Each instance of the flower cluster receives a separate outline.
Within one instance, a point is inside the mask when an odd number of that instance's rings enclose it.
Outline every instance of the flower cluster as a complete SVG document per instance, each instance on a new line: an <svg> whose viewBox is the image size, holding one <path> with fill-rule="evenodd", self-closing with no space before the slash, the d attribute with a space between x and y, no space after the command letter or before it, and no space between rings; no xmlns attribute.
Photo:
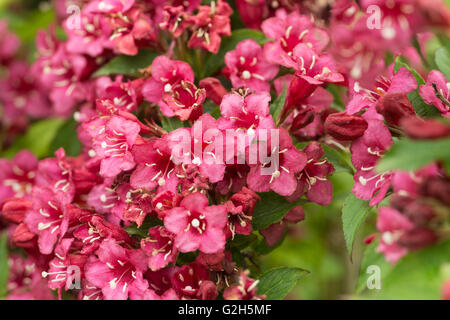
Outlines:
<svg viewBox="0 0 450 320"><path fill-rule="evenodd" d="M444 74L437 70L416 72L399 60L402 55L421 67L421 52L414 51L409 39L420 32L419 45L427 43L426 27L448 25L448 9L440 10L426 1L363 1L337 0L327 18L322 17L321 9L293 4L289 1L236 1L237 13L256 36L233 43L230 5L224 0L213 1L207 6L200 1L86 0L76 2L81 8L79 26L65 11L67 0L56 1L57 13L67 37L62 41L53 30L37 33L37 58L30 67L18 52L20 43L3 22L0 26L0 63L9 69L0 82L0 98L3 110L2 124L14 137L36 119L54 116L74 117L82 150L75 156L60 147L52 157L41 159L24 149L10 159L0 159L0 190L1 226L7 233L11 249L8 299L52 299L52 289L61 298L64 291L79 299L159 300L164 299L264 299L249 265L254 262L241 252L236 242L258 234L264 246L271 247L282 241L288 227L305 219L304 202L328 207L334 198L331 177L336 170L333 155L348 156L347 166L354 176L353 194L373 207L380 205L377 226L380 236L378 248L392 264L412 250L417 250L448 238L450 180L447 167L435 160L414 172L399 170L379 171L378 165L398 139L434 141L450 137L450 86ZM114 59L150 53L155 56L151 64L126 72L103 72ZM274 220L254 223L263 216L258 205L268 198L283 200L284 214ZM381 29L367 29L367 6L378 5L382 11ZM435 113L435 119L422 114L412 105L411 93ZM384 58L388 49L395 50L394 64L386 64ZM207 63L218 57L223 59L215 66Z"/></svg>

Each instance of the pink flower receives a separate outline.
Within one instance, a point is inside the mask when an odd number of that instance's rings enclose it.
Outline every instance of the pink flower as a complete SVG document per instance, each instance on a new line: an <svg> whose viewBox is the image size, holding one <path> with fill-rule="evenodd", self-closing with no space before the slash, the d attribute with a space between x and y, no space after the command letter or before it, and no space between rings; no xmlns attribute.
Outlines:
<svg viewBox="0 0 450 320"><path fill-rule="evenodd" d="M259 128L260 129L273 129L275 126L273 119L269 111L269 103L271 99L270 95L265 92L261 92L248 95L244 97L235 93L228 94L223 97L220 107L222 117L218 120L220 129L229 129L242 130L250 136L255 136Z"/></svg>
<svg viewBox="0 0 450 320"><path fill-rule="evenodd" d="M199 89L191 82L186 81L182 80L179 84L173 86L171 92L164 93L163 100L176 116L182 121L189 120L193 121L198 119L202 115L203 111L202 105L206 98L206 93L204 89Z"/></svg>
<svg viewBox="0 0 450 320"><path fill-rule="evenodd" d="M130 178L131 186L136 189L143 188L150 190L157 188L159 192L167 190L169 191L176 192L177 186L179 180L174 171L175 164L171 161L171 150L168 144L168 140L164 137L144 144L135 145L132 150L137 166Z"/></svg>
<svg viewBox="0 0 450 320"><path fill-rule="evenodd" d="M95 57L99 56L106 50L110 50L114 48L114 43L110 38L112 34L113 30L109 25L106 17L100 14L89 13L82 11L80 15L80 26L74 26L73 17L69 17L63 24L65 30L68 36L67 45L68 51L79 54L86 54Z"/></svg>
<svg viewBox="0 0 450 320"><path fill-rule="evenodd" d="M25 62L19 61L14 61L8 68L8 76L0 81L0 99L2 103L4 116L13 121L18 118L24 115L30 116L36 118L41 118L50 115L51 107L50 103L42 87L37 84L37 79Z"/></svg>
<svg viewBox="0 0 450 320"><path fill-rule="evenodd" d="M141 247L148 257L148 266L152 271L156 271L162 269L170 263L175 264L178 254L178 250L174 247L173 238L174 240L174 235L163 227L162 226L158 226L149 229L148 234L150 236L141 240Z"/></svg>
<svg viewBox="0 0 450 320"><path fill-rule="evenodd" d="M266 9L266 0L252 0L254 1L246 0L237 0L236 5L242 20L247 27L254 29L260 29L260 26L263 19L264 13Z"/></svg>
<svg viewBox="0 0 450 320"><path fill-rule="evenodd" d="M377 251L383 253L388 261L394 264L402 257L408 253L408 248L401 246L396 243L403 233L412 229L413 229L413 225L406 217L396 210L392 208L385 207L379 209L379 214L377 222L377 228L380 233L381 231L381 239Z"/></svg>
<svg viewBox="0 0 450 320"><path fill-rule="evenodd" d="M171 278L171 282L175 290L183 297L189 299L193 299L198 298L203 283L209 282L209 273L207 269L202 265L195 262L188 265L185 265L178 270L173 274Z"/></svg>
<svg viewBox="0 0 450 320"><path fill-rule="evenodd" d="M225 239L224 228L227 222L227 211L225 206L221 205L210 206L207 197L199 193L193 193L182 200L179 207L174 208L168 211L164 218L164 224L167 229L175 234L174 246L182 252L190 252L198 249L205 253L214 253L223 250L225 245Z"/></svg>
<svg viewBox="0 0 450 320"><path fill-rule="evenodd" d="M256 193L249 189L244 187L240 191L231 196L225 204L229 213L229 228L233 237L235 233L239 234L248 235L253 231L251 223L253 212L256 205L260 198Z"/></svg>
<svg viewBox="0 0 450 320"><path fill-rule="evenodd" d="M165 6L163 13L163 22L160 23L160 28L167 30L174 36L172 37L178 38L190 25L189 16L184 7L182 6Z"/></svg>
<svg viewBox="0 0 450 320"><path fill-rule="evenodd" d="M105 220L102 216L96 214L82 217L79 221L85 223L81 225L72 233L74 237L82 242L82 248L79 253L88 255L97 250L104 239L109 238L115 239L118 242L132 244L133 241L125 230Z"/></svg>
<svg viewBox="0 0 450 320"><path fill-rule="evenodd" d="M181 83L182 80L193 82L194 80L194 74L189 64L185 62L171 60L164 56L159 56L153 60L151 68L152 76L143 86L142 92L146 100L159 105L163 114L170 117L174 116L174 112L167 105L162 99L164 94L171 92L173 87Z"/></svg>
<svg viewBox="0 0 450 320"><path fill-rule="evenodd" d="M30 151L23 150L16 154L12 160L0 159L0 206L4 200L14 197L20 198L24 197L28 198L31 193L37 169L38 161L34 155Z"/></svg>
<svg viewBox="0 0 450 320"><path fill-rule="evenodd" d="M180 128L171 132L168 136L169 146L172 150L172 161L176 164L184 164L193 166L198 168L198 172L205 178L208 178L211 183L219 182L223 179L225 168L223 157L223 144L222 133L218 128L218 121L210 115L205 113L193 124L192 128ZM182 169L185 173L188 168L183 166Z"/></svg>
<svg viewBox="0 0 450 320"><path fill-rule="evenodd" d="M350 85L350 100L346 106L346 112L349 114L355 114L366 108L373 108L383 95L391 93L401 93L406 94L416 89L417 87L417 82L411 72L402 66L394 75L393 67L390 67L390 77L379 76L376 80L375 89L373 91L362 88L357 81Z"/></svg>
<svg viewBox="0 0 450 320"><path fill-rule="evenodd" d="M155 195L152 200L152 205L154 210L162 221L167 211L175 207L178 207L180 202L181 202L182 198L178 193L176 193L166 190Z"/></svg>
<svg viewBox="0 0 450 320"><path fill-rule="evenodd" d="M261 295L257 295L257 286L260 280L255 280L249 277L249 271L242 271L239 277L239 282L229 287L225 290L223 294L225 300L260 300L265 297Z"/></svg>
<svg viewBox="0 0 450 320"><path fill-rule="evenodd" d="M217 3L213 2L211 6L199 6L197 14L191 18L191 21L194 25L194 30L188 44L189 48L202 48L214 54L218 52L221 41L221 36L230 36L231 34L230 17L232 10L228 3L222 0L217 1Z"/></svg>
<svg viewBox="0 0 450 320"><path fill-rule="evenodd" d="M258 43L251 39L247 39L238 43L235 49L226 53L225 57L225 61L232 84L234 88L245 87L255 91L270 91L270 86L269 82L275 77L278 72L278 66L270 63L263 58L262 49Z"/></svg>
<svg viewBox="0 0 450 320"><path fill-rule="evenodd" d="M118 77L115 81L111 83L104 89L104 93L100 97L101 103L105 105L105 102L112 104L117 109L126 112L130 112L136 109L140 103L142 99L139 95L138 91L141 85L142 85L142 81L137 80L133 81L123 82L122 77Z"/></svg>
<svg viewBox="0 0 450 320"><path fill-rule="evenodd" d="M6 298L9 300L53 300L54 296L50 289L47 286L46 280L41 277L42 269L35 259L31 257L25 258L19 254L10 254L8 258L9 272L7 285L8 295Z"/></svg>
<svg viewBox="0 0 450 320"><path fill-rule="evenodd" d="M21 44L19 38L13 33L8 30L8 23L4 20L0 20L0 62L3 64L7 63L15 55Z"/></svg>
<svg viewBox="0 0 450 320"><path fill-rule="evenodd" d="M292 143L292 139L289 134L285 129L281 128L279 131L279 144L268 148L270 156L269 162L262 163L258 165L252 165L249 173L247 177L247 183L250 189L257 192L267 192L271 190L283 196L288 196L295 192L297 185L296 174L303 170L307 162L306 155L295 147ZM264 147L264 143L260 143L260 148ZM271 172L263 172L264 169Z"/></svg>
<svg viewBox="0 0 450 320"><path fill-rule="evenodd" d="M49 263L49 268L47 272L43 271L41 276L44 278L48 278L48 287L53 290L58 289L59 296L61 297L61 292L63 287L67 291L75 282L81 280L76 278L78 269L80 271L79 276L82 277L81 273L88 256L82 255L69 254L69 250L74 240L73 238L71 239L67 238L61 240L55 249L55 256ZM78 267L79 269L73 268Z"/></svg>
<svg viewBox="0 0 450 320"><path fill-rule="evenodd" d="M124 248L118 244L114 239L105 239L102 243L96 253L95 257L88 261L85 267L86 279L96 287L101 289L105 299L112 300L126 300L129 295L138 294L141 292L142 284L145 288L145 281L143 278L143 273L147 268L146 259L144 253L140 250L133 250Z"/></svg>
<svg viewBox="0 0 450 320"><path fill-rule="evenodd" d="M375 165L385 151L389 149L392 143L392 138L388 129L381 119L367 116L368 112L363 115L368 124L368 127L363 136L359 138L352 143L351 149L352 157L351 155L352 162L357 171L354 176L355 184L353 188L353 193L359 198L365 200L369 200L372 207L382 201L390 186L391 172L381 173L375 173Z"/></svg>
<svg viewBox="0 0 450 320"><path fill-rule="evenodd" d="M105 123L104 130L101 135L94 138L94 149L96 153L101 159L100 175L107 177L113 177L117 175L122 171L126 171L134 168L135 162L131 153L130 150L139 135L140 129L139 125L132 121L117 116L113 116Z"/></svg>
<svg viewBox="0 0 450 320"><path fill-rule="evenodd" d="M426 103L431 104L437 107L444 117L450 118L450 108L449 104L450 96L450 84L442 73L436 70L432 70L429 74L425 85L421 85L419 89L419 93ZM437 93L435 91L433 85L437 86L436 87ZM447 104L443 101L440 99L446 99Z"/></svg>
<svg viewBox="0 0 450 320"><path fill-rule="evenodd" d="M330 204L332 200L332 191L333 189L331 181L327 178L334 172L334 167L326 158L322 159L324 152L322 148L318 142L312 142L303 150L307 157L308 158L307 163L303 170L297 174L297 186L296 190L288 199L289 201L293 201L305 194L309 200L320 205L326 206Z"/></svg>
<svg viewBox="0 0 450 320"><path fill-rule="evenodd" d="M30 230L39 236L38 243L40 252L43 254L50 254L53 250L54 246L59 239L65 235L70 223L74 222L77 217L74 216L75 210L69 210L67 199L58 194L55 194L48 189L44 188L36 187L33 190L33 206L25 218L25 222Z"/></svg>
<svg viewBox="0 0 450 320"><path fill-rule="evenodd" d="M267 19L262 23L261 27L267 37L276 41L268 43L264 46L264 55L268 61L273 61L279 64L287 67L291 67L290 60L291 56L294 55L294 48L299 44L304 44L311 48L316 52L322 51L328 43L329 38L326 32L320 29L315 27L311 19L294 12L287 14L285 10L278 10L275 17Z"/></svg>

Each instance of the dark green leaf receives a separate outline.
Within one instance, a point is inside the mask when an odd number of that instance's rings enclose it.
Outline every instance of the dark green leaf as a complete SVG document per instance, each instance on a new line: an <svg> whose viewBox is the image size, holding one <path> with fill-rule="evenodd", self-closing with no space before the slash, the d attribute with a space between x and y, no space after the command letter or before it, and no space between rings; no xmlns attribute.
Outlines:
<svg viewBox="0 0 450 320"><path fill-rule="evenodd" d="M4 152L2 156L7 157L12 157L21 150L26 149L30 150L32 152L39 158L45 157L49 152L50 146L58 131L64 123L64 119L54 118L48 118L50 119L41 120L34 123L30 125L27 132L22 136L17 139L11 147Z"/></svg>
<svg viewBox="0 0 450 320"><path fill-rule="evenodd" d="M248 29L241 29L233 31L231 37L223 37L221 45L219 52L215 55L211 54L207 57L203 70L202 77L210 76L217 72L224 64L224 58L226 53L234 49L239 42L246 39L252 39L261 44L263 44L268 41L262 32L256 30Z"/></svg>
<svg viewBox="0 0 450 320"><path fill-rule="evenodd" d="M435 60L436 64L441 72L444 74L447 79L450 79L450 50L445 47L442 47L437 50L435 54Z"/></svg>
<svg viewBox="0 0 450 320"><path fill-rule="evenodd" d="M415 91L408 93L407 96L412 105L419 116L427 118L439 117L440 116L440 112L435 106L425 103L424 101L418 92L418 90L415 90Z"/></svg>
<svg viewBox="0 0 450 320"><path fill-rule="evenodd" d="M335 169L335 173L344 172L354 173L354 170L350 160L350 155L341 151L335 149L330 147L330 146L323 144L322 143L322 147L324 151L324 155L328 160L328 161L332 163Z"/></svg>
<svg viewBox="0 0 450 320"><path fill-rule="evenodd" d="M376 169L380 172L385 172L389 170L397 169L409 171L414 171L430 163L437 161L442 161L447 167L450 163L450 138L434 140L411 140L403 139L396 142L392 147L384 156L378 164Z"/></svg>
<svg viewBox="0 0 450 320"><path fill-rule="evenodd" d="M265 294L268 300L280 300L286 297L286 296L292 289L295 285L298 280L310 272L300 268L295 268L281 267L279 268L272 269L266 272L259 278L258 289L258 294Z"/></svg>
<svg viewBox="0 0 450 320"><path fill-rule="evenodd" d="M270 112L275 122L276 120L277 122L278 117L284 106L287 95L287 88L285 84L282 92L270 105Z"/></svg>
<svg viewBox="0 0 450 320"><path fill-rule="evenodd" d="M96 72L93 76L104 76L115 75L117 74L134 76L141 70L151 65L154 59L159 55L158 53L148 49L141 49L137 55L133 56L121 55L114 58Z"/></svg>
<svg viewBox="0 0 450 320"><path fill-rule="evenodd" d="M8 233L4 232L0 235L0 298L2 298L6 296L7 292L7 286L9 270L8 259L8 247L7 245L8 241L7 234Z"/></svg>
<svg viewBox="0 0 450 320"><path fill-rule="evenodd" d="M298 205L300 201L294 202L289 202L283 197L273 192L268 192L260 194L261 200L257 204L255 208L252 221L252 225L254 230L258 230L266 228L272 224L279 221L287 214L289 210Z"/></svg>
<svg viewBox="0 0 450 320"><path fill-rule="evenodd" d="M348 252L349 252L350 256L352 255L353 244L358 231L361 226L362 225L371 209L368 201L365 201L358 198L351 192L347 197L344 203L342 210L342 219L344 236Z"/></svg>
<svg viewBox="0 0 450 320"><path fill-rule="evenodd" d="M258 241L253 244L253 248L258 255L265 255L271 252L277 248L280 247L286 237L288 229L286 226L283 236L272 246L268 246L264 239L265 238L260 238Z"/></svg>
<svg viewBox="0 0 450 320"><path fill-rule="evenodd" d="M246 248L247 247L257 240L257 236L253 234L251 234L247 236L236 234L232 240L228 242L227 246L229 247L227 248L232 248L241 250Z"/></svg>
<svg viewBox="0 0 450 320"><path fill-rule="evenodd" d="M183 121L176 117L167 117L163 116L161 120L161 124L164 130L165 130L168 132L170 132L179 128L183 127L184 125Z"/></svg>
<svg viewBox="0 0 450 320"><path fill-rule="evenodd" d="M54 138L51 144L48 156L52 156L57 149L63 147L65 151L68 156L77 156L81 153L82 146L77 134L76 127L77 129L77 122L72 118L66 121L59 129Z"/></svg>
<svg viewBox="0 0 450 320"><path fill-rule="evenodd" d="M401 67L403 67L410 71L415 78L418 84L421 85L425 84L426 83L422 77L417 71L412 68L406 63L404 62L400 56L398 56L395 61L394 70L395 74Z"/></svg>

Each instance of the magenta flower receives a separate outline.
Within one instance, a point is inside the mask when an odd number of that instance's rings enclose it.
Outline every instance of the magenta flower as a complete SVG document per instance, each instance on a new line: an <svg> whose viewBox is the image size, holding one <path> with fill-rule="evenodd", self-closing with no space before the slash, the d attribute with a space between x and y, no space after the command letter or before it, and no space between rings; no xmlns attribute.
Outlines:
<svg viewBox="0 0 450 320"><path fill-rule="evenodd" d="M262 23L261 27L264 33L267 37L275 40L264 45L264 55L268 61L273 61L283 66L290 67L291 65L290 61L292 56L295 55L294 48L299 44L304 44L316 52L320 52L325 48L329 41L328 35L325 31L315 27L311 19L296 12L287 14L285 10L278 10L275 17L267 19Z"/></svg>
<svg viewBox="0 0 450 320"><path fill-rule="evenodd" d="M131 245L133 241L125 230L105 220L104 217L95 214L82 217L79 221L85 223L81 225L72 233L74 237L82 242L82 248L79 253L88 255L96 251L104 239L109 238L115 239L118 243L126 243Z"/></svg>
<svg viewBox="0 0 450 320"><path fill-rule="evenodd" d="M215 119L210 115L205 113L193 124L192 128L182 128L172 131L168 136L169 146L172 150L172 161L176 164L183 164L188 165L192 164L204 178L208 178L211 183L219 182L223 179L225 168L223 157L223 145L222 132L218 129L219 125L219 121ZM188 168L182 165L183 174L184 176ZM222 150L218 147L219 143Z"/></svg>
<svg viewBox="0 0 450 320"><path fill-rule="evenodd" d="M21 43L18 37L13 33L8 30L8 23L3 19L0 23L0 62L3 64L7 63L15 55L19 48Z"/></svg>
<svg viewBox="0 0 450 320"><path fill-rule="evenodd" d="M167 138L163 138L142 144L135 145L132 150L133 155L136 162L137 166L130 178L131 186L136 189L143 188L150 190L157 188L159 192L166 191L176 192L177 186L179 180L174 171L175 164L171 161L171 150L169 147Z"/></svg>
<svg viewBox="0 0 450 320"><path fill-rule="evenodd" d="M406 247L400 246L397 242L404 233L414 228L412 223L406 217L396 210L392 208L385 207L379 209L379 213L377 221L377 228L380 233L381 231L381 239L377 251L383 253L388 261L394 264L402 257L408 253L408 249Z"/></svg>
<svg viewBox="0 0 450 320"><path fill-rule="evenodd" d="M66 232L69 226L69 224L75 220L76 216L71 216L75 211L69 210L67 199L59 194L55 194L50 190L45 188L35 187L33 190L32 201L33 199L33 206L25 218L25 223L31 231L38 235L39 239L38 240L39 251L43 254L51 254L56 243Z"/></svg>
<svg viewBox="0 0 450 320"><path fill-rule="evenodd" d="M235 93L228 94L223 97L220 107L222 117L218 120L220 128L224 130L227 129L241 130L245 132L250 136L255 136L259 128L260 129L273 129L275 126L273 119L269 111L269 103L271 99L270 95L265 92L261 92L248 95L244 97Z"/></svg>
<svg viewBox="0 0 450 320"><path fill-rule="evenodd" d="M174 116L174 112L167 105L162 99L164 94L171 92L173 87L181 83L182 80L193 82L194 80L194 74L189 64L182 61L173 61L164 56L159 56L153 60L151 68L152 76L143 86L142 92L146 100L159 105L163 114L170 117Z"/></svg>
<svg viewBox="0 0 450 320"><path fill-rule="evenodd" d="M226 53L225 58L225 63L227 67L227 72L234 88L245 87L257 92L262 91L270 92L270 86L269 81L273 79L278 73L278 66L269 62L264 59L261 46L252 39L240 41L235 49Z"/></svg>
<svg viewBox="0 0 450 320"><path fill-rule="evenodd" d="M429 74L425 85L421 85L419 89L419 93L426 103L436 106L444 117L450 118L450 84L442 73L436 70L432 70ZM436 92L433 86L436 86Z"/></svg>
<svg viewBox="0 0 450 320"><path fill-rule="evenodd" d="M23 197L28 198L31 193L33 184L35 179L38 161L34 155L28 151L24 150L15 155L15 156L12 160L0 159L0 206L6 199L14 197L21 198Z"/></svg>
<svg viewBox="0 0 450 320"><path fill-rule="evenodd" d="M112 116L106 123L103 131L100 136L95 137L94 144L93 146L96 153L101 159L100 175L107 177L114 177L122 171L126 171L134 168L135 162L130 151L140 132L140 128L138 124L132 121L116 116Z"/></svg>
<svg viewBox="0 0 450 320"><path fill-rule="evenodd" d="M51 107L50 102L46 96L44 90L37 83L37 79L25 62L19 61L14 61L9 65L7 77L0 81L0 100L1 100L5 117L12 121L25 115L35 118L42 118L51 114Z"/></svg>
<svg viewBox="0 0 450 320"><path fill-rule="evenodd" d="M302 171L307 162L307 158L305 154L297 149L292 143L292 139L289 134L285 129L281 128L279 131L279 144L268 148L271 159L268 162L257 165L252 165L249 173L247 177L247 183L250 189L256 192L267 192L271 190L283 196L290 196L297 188L296 174ZM270 173L263 172L263 169L270 170ZM264 143L260 143L260 147L264 147Z"/></svg>
<svg viewBox="0 0 450 320"><path fill-rule="evenodd" d="M194 83L182 80L179 84L172 86L172 91L164 93L163 100L172 111L174 115L178 117L182 121L188 120L195 121L202 115L203 111L202 105L206 98L206 94L205 89L200 89L196 87Z"/></svg>
<svg viewBox="0 0 450 320"><path fill-rule="evenodd" d="M180 252L190 252L198 249L205 253L215 253L224 249L225 243L225 235L224 231L227 221L227 211L225 206L219 205L210 206L207 197L199 193L194 193L182 199L180 206L167 211L164 220L165 227L175 235L174 245Z"/></svg>
<svg viewBox="0 0 450 320"><path fill-rule="evenodd" d="M100 14L82 12L80 16L80 26L74 26L71 17L65 21L64 28L68 36L67 47L68 51L79 54L86 54L95 57L99 56L106 50L112 50L114 47L114 42L110 40L113 30L109 25L106 17Z"/></svg>
<svg viewBox="0 0 450 320"><path fill-rule="evenodd" d="M255 280L249 277L249 271L244 271L240 273L238 283L231 286L226 289L225 290L223 295L225 300L259 300L264 299L265 296L257 294L257 286L260 280Z"/></svg>
<svg viewBox="0 0 450 320"><path fill-rule="evenodd" d="M191 17L191 23L194 24L194 31L189 41L188 46L191 48L201 48L215 54L218 52L221 41L221 36L231 36L230 17L232 10L226 1L220 0L216 2L212 2L210 6L203 5L198 7L198 12L195 16Z"/></svg>
<svg viewBox="0 0 450 320"><path fill-rule="evenodd" d="M350 86L350 99L346 106L346 112L349 114L355 114L366 108L373 108L383 95L391 93L401 93L406 94L417 89L417 82L411 72L402 66L395 74L392 66L390 69L390 77L388 78L381 76L376 79L375 90L368 90L361 87L358 82L353 82Z"/></svg>
<svg viewBox="0 0 450 320"><path fill-rule="evenodd" d="M202 265L195 262L188 265L185 265L178 270L173 274L171 278L171 282L174 288L179 295L183 298L189 299L193 299L198 298L203 283L209 282L209 273L207 269Z"/></svg>
<svg viewBox="0 0 450 320"><path fill-rule="evenodd" d="M293 201L299 198L305 194L308 199L313 202L323 206L326 206L330 204L332 200L332 195L333 187L331 182L328 178L334 171L334 167L325 157L323 160L324 152L321 146L318 142L312 142L303 150L307 157L307 164L301 172L297 174L297 187L294 193L288 197L288 201Z"/></svg>
<svg viewBox="0 0 450 320"><path fill-rule="evenodd" d="M105 239L102 243L96 253L96 257L92 256L91 260L87 262L85 267L86 279L94 286L101 289L105 299L112 300L126 300L129 295L140 294L142 286L146 282L143 278L143 273L147 268L146 259L144 253L140 250L133 250L124 248L117 243L114 239Z"/></svg>
<svg viewBox="0 0 450 320"><path fill-rule="evenodd" d="M170 263L175 264L178 254L178 250L174 246L173 239L174 241L174 235L163 227L162 226L158 226L149 229L148 234L150 236L141 240L141 248L146 254L148 258L148 266L152 271L156 271L161 269L165 267Z"/></svg>
<svg viewBox="0 0 450 320"><path fill-rule="evenodd" d="M366 112L363 116L368 123L368 127L363 136L359 138L352 143L351 150L352 155L351 157L353 165L357 171L354 176L355 184L353 188L353 193L359 198L365 200L369 200L372 207L382 201L390 186L391 172L381 173L375 173L375 165L385 151L389 149L392 143L392 138L388 129L385 125L382 120L372 117L366 115L370 112Z"/></svg>

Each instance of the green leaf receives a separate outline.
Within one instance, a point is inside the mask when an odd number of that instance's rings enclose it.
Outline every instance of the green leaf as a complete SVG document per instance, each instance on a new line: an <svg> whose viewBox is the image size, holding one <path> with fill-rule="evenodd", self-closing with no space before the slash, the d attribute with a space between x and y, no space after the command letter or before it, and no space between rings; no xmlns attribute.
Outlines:
<svg viewBox="0 0 450 320"><path fill-rule="evenodd" d="M282 93L275 99L273 103L270 104L270 112L275 122L276 120L277 122L278 117L284 106L287 95L287 88L285 84Z"/></svg>
<svg viewBox="0 0 450 320"><path fill-rule="evenodd" d="M450 79L450 50L445 47L441 47L436 51L435 56L435 60L436 64L441 72L444 74L447 79Z"/></svg>
<svg viewBox="0 0 450 320"><path fill-rule="evenodd" d="M354 173L353 165L351 163L350 156L349 154L335 149L325 144L321 144L322 147L324 151L324 157L328 159L328 161L332 163L335 169L335 173L344 172Z"/></svg>
<svg viewBox="0 0 450 320"><path fill-rule="evenodd" d="M395 74L401 67L403 67L410 71L415 78L418 84L421 85L425 84L426 83L425 81L419 73L414 69L409 66L409 65L402 61L402 57L400 56L398 56L395 61L394 70Z"/></svg>
<svg viewBox="0 0 450 320"><path fill-rule="evenodd" d="M282 245L287 235L288 231L288 229L286 225L285 231L282 237L272 246L268 246L263 237L262 237L256 242L252 245L253 248L258 255L265 255L271 252Z"/></svg>
<svg viewBox="0 0 450 320"><path fill-rule="evenodd" d="M64 119L56 118L50 118L48 119L38 121L30 125L27 132L16 140L13 145L4 152L2 156L11 158L21 150L27 149L34 153L39 159L49 154L50 146L58 131L64 123Z"/></svg>
<svg viewBox="0 0 450 320"><path fill-rule="evenodd" d="M214 103L210 101L208 101L203 104L203 113L208 113L213 117L216 119L220 118L221 114L220 109L220 107Z"/></svg>
<svg viewBox="0 0 450 320"><path fill-rule="evenodd" d="M263 294L267 296L267 300L280 300L286 297L286 296L292 289L295 285L298 280L302 277L309 273L308 271L300 268L295 268L281 267L272 269L266 272L259 278L258 289L258 294Z"/></svg>
<svg viewBox="0 0 450 320"><path fill-rule="evenodd" d="M49 157L53 155L55 151L62 147L65 149L66 155L71 156L77 156L81 153L82 146L77 134L76 127L77 129L77 122L72 118L64 123L59 129L54 138L50 146Z"/></svg>
<svg viewBox="0 0 450 320"><path fill-rule="evenodd" d="M258 230L266 228L272 224L279 221L287 214L289 210L298 205L300 201L293 202L289 202L283 197L273 192L268 192L260 194L261 200L257 204L254 211L253 215L252 224L254 230Z"/></svg>
<svg viewBox="0 0 450 320"><path fill-rule="evenodd" d="M268 40L262 32L256 30L248 29L239 29L234 31L230 37L223 37L220 49L218 53L214 55L212 54L208 55L203 69L202 78L205 77L210 76L217 72L224 64L224 58L226 53L234 49L239 42L246 39L252 39L259 43L259 44L263 44L268 41Z"/></svg>
<svg viewBox="0 0 450 320"><path fill-rule="evenodd" d="M167 117L163 116L161 120L161 124L164 130L165 130L168 132L174 131L175 130L184 126L184 123L179 118L175 117Z"/></svg>
<svg viewBox="0 0 450 320"><path fill-rule="evenodd" d="M358 231L361 226L365 220L371 209L368 201L365 201L358 198L351 192L347 197L344 203L342 210L342 219L344 236L348 252L352 257L353 244Z"/></svg>
<svg viewBox="0 0 450 320"><path fill-rule="evenodd" d="M429 247L416 252L411 252L397 262L395 266L390 266L385 261L381 261L382 255L375 252L376 244L370 247L372 253L368 254L364 258L370 258L370 261L363 261L359 286L363 291L362 297L391 300L392 299L419 299L417 300L430 299L435 300L440 298L441 287L443 280L441 276L440 270L448 261L450 254L450 241L446 241ZM368 290L366 284L367 280L370 275L366 273L368 265L374 265L380 267L381 285L381 290Z"/></svg>
<svg viewBox="0 0 450 320"><path fill-rule="evenodd" d="M450 164L450 138L444 138L446 139L432 140L411 140L405 139L397 141L392 147L384 156L378 164L376 169L380 172L397 169L409 171L414 171L430 163L437 161L441 161L448 167Z"/></svg>
<svg viewBox="0 0 450 320"><path fill-rule="evenodd" d="M7 235L7 234L8 233L4 232L0 235L0 298L2 298L6 296L7 292L7 284L9 272L8 257Z"/></svg>
<svg viewBox="0 0 450 320"><path fill-rule="evenodd" d="M94 76L106 76L118 74L125 75L134 76L139 73L140 70L145 68L151 65L154 59L159 55L158 53L148 49L141 49L137 55L133 56L121 55L114 58L96 72L95 72Z"/></svg>
<svg viewBox="0 0 450 320"><path fill-rule="evenodd" d="M424 101L418 92L418 90L415 90L415 91L408 93L407 96L409 100L414 108L417 114L422 117L429 118L439 117L440 115L440 111L433 105L428 104L424 102Z"/></svg>

